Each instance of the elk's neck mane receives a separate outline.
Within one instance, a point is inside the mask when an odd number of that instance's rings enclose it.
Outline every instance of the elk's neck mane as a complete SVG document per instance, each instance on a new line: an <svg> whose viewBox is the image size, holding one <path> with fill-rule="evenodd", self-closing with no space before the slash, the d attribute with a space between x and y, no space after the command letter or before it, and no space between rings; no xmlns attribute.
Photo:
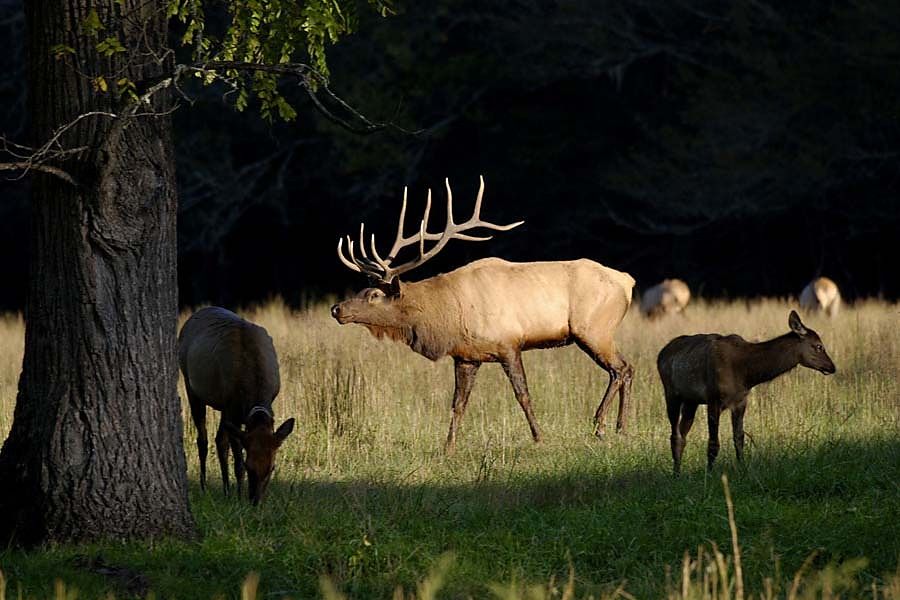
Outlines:
<svg viewBox="0 0 900 600"><path fill-rule="evenodd" d="M364 324L375 337L389 339L406 344L414 351L432 360L436 360L450 353L459 337L461 315L457 298L448 282L444 281L443 276L437 276L418 282L401 284L401 297L392 303L392 308L388 317L377 324Z"/></svg>

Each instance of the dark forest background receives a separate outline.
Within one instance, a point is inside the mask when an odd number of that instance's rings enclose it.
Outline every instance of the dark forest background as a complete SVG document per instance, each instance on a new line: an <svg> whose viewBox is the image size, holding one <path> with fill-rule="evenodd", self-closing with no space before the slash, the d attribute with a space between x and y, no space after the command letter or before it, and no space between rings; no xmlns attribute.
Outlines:
<svg viewBox="0 0 900 600"><path fill-rule="evenodd" d="M340 234L356 234L361 220L388 246L392 240L404 184L410 187L410 229L422 211L428 186L435 192L434 230L443 222L443 177L450 177L459 218L468 217L481 173L487 181L483 217L497 223L525 219L525 225L481 245L456 242L411 277L416 280L492 254L517 261L587 257L631 273L643 289L665 277L681 277L703 296L795 295L815 275L831 276L849 299L866 296L900 297L900 76L900 2L889 0L779 2L666 0L572 1L444 1L402 3L400 15L384 20L361 9L360 32L331 49L332 88L369 119L398 125L365 134L350 132L318 113L300 89L282 88L300 113L295 123L266 123L251 110L238 114L220 89L193 90L196 101L175 113L180 204L179 241L180 299L186 306L208 301L234 307L280 295L293 304L363 286L364 280L341 265L334 250ZM0 309L21 309L27 274L28 179L0 183ZM0 0L0 130L12 139L27 141L22 2ZM362 127L362 123L332 102L331 109Z"/></svg>

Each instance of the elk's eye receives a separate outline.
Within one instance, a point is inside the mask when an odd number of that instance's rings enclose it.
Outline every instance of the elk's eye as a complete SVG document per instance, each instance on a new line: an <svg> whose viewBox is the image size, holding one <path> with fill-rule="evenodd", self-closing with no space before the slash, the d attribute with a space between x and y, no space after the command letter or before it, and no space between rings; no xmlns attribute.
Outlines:
<svg viewBox="0 0 900 600"><path fill-rule="evenodd" d="M820 352L824 351L824 348L822 344L817 344L815 347L816 350Z"/></svg>

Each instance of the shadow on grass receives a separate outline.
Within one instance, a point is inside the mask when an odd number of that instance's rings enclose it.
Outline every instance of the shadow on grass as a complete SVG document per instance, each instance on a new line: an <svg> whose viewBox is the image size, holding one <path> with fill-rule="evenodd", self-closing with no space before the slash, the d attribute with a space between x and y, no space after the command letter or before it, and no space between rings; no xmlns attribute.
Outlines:
<svg viewBox="0 0 900 600"><path fill-rule="evenodd" d="M191 502L204 539L195 543L111 544L49 548L28 554L10 550L0 553L0 564L13 590L21 584L26 596L49 596L57 576L83 591L80 597L96 597L108 590L128 597L115 583L79 567L88 556L146 577L158 598L237 597L246 573L260 573L260 597L311 597L319 594L319 575L326 574L351 597L389 597L398 585L410 591L447 552L455 556L443 589L448 597L490 597L489 583L565 581L570 564L575 570L577 595L609 593L624 581L625 589L640 598L663 597L667 569L677 569L684 552L712 542L728 549L730 538L719 473L729 471L744 561L744 578L750 591L761 590L764 577L787 582L811 551L818 550L818 564L864 556L870 561L861 578L865 585L896 569L900 546L900 438L890 437L864 442L847 442L752 456L744 469L737 469L724 455L716 474L688 470L679 480L670 476L668 462L616 472L597 468L591 456L585 456L557 475L495 472L479 483L404 484L401 477L379 480L321 481L306 479L273 481L266 502L258 509L223 495L215 484L204 494L194 485ZM694 439L693 452L701 452L703 445Z"/></svg>

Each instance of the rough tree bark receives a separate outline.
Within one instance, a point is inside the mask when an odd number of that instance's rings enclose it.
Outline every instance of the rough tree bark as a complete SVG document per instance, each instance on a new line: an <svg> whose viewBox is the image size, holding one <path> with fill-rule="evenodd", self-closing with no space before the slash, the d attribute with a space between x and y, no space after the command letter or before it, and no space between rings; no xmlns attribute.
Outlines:
<svg viewBox="0 0 900 600"><path fill-rule="evenodd" d="M0 539L27 545L44 542L193 534L194 522L189 510L175 354L177 315L176 260L176 202L171 123L167 115L120 120L103 117L83 119L62 141L68 147L89 146L85 154L63 165L79 184L77 188L47 174L33 175L30 280L25 312L26 326L25 352L12 428L0 454ZM56 128L84 112L120 110L113 95L94 92L89 79L74 72L69 61L55 59L50 50L56 44L73 45L82 66L110 67L94 48L96 41L79 34L92 9L108 24L102 36L116 35L126 48L161 49L166 41L165 2L140 0L46 0L26 3L29 98L34 141L42 144ZM124 67L128 77L139 82L158 76L165 66L146 56ZM170 100L161 93L154 98L154 110L164 111ZM140 14L141 26L116 16Z"/></svg>

